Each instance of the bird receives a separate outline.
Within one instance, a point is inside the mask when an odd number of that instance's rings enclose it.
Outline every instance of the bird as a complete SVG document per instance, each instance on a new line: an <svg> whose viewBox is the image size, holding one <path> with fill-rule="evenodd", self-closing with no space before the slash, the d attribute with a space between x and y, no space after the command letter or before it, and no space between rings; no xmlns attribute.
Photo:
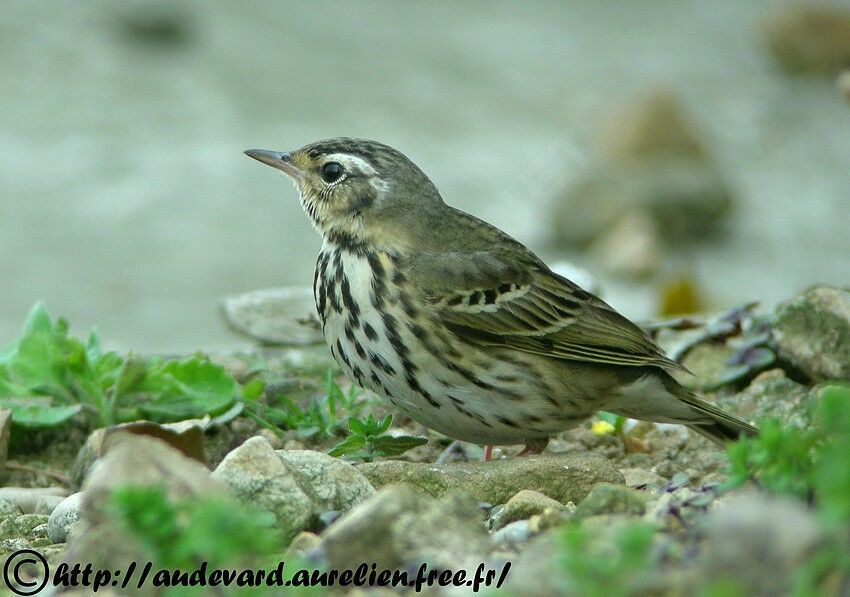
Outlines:
<svg viewBox="0 0 850 597"><path fill-rule="evenodd" d="M670 373L687 369L667 356L643 330L598 297L555 272L523 244L491 224L445 203L436 185L411 159L393 147L373 140L343 137L316 141L293 151L247 150L243 153L286 174L296 186L302 208L323 240L312 281L315 303L327 345L346 376L383 397L409 418L448 437L485 446L485 459L489 459L494 445L525 445L520 455L541 454L553 435L580 425L600 410L647 421L682 424L721 445L758 432L753 426L711 404L680 384Z"/></svg>

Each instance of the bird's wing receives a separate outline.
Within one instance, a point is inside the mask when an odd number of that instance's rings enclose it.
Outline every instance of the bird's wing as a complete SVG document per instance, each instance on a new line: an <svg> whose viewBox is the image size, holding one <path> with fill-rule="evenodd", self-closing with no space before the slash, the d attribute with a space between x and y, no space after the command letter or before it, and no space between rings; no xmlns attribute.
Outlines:
<svg viewBox="0 0 850 597"><path fill-rule="evenodd" d="M501 255L491 250L478 252L421 254L411 263L412 281L432 305L446 327L466 341L479 345L500 346L556 358L624 366L658 366L668 369L685 369L680 364L667 358L660 349L642 330L603 301L550 270L532 254L519 255L515 252Z"/></svg>

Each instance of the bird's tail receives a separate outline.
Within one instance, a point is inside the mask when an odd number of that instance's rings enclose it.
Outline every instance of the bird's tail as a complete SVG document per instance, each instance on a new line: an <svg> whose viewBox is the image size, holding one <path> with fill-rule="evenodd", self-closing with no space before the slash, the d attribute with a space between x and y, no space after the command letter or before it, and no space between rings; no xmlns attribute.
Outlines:
<svg viewBox="0 0 850 597"><path fill-rule="evenodd" d="M758 435L758 431L756 427L700 398L697 394L685 388L671 379L672 384L667 384L667 389L694 410L705 418L699 421L685 424L691 429L721 446L736 441L743 436L752 437Z"/></svg>

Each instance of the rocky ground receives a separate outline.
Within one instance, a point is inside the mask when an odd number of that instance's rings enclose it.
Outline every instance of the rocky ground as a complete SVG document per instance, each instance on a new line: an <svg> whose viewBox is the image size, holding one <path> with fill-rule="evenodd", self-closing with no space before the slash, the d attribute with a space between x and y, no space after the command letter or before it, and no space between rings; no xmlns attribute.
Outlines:
<svg viewBox="0 0 850 597"><path fill-rule="evenodd" d="M126 486L162 486L167 502L212 498L224 500L230 512L244 506L264 512L286 548L273 556L317 568L346 569L367 561L383 568L413 570L424 561L434 568L474 570L481 563L498 570L511 561L503 594L594 594L602 581L610 594L788 594L796 571L824 539L824 531L812 509L801 501L768 495L752 483L729 491L725 486L728 458L719 448L679 427L626 421L615 424L600 420L557 436L543 455L516 459L517 447L497 448L493 462L480 462L480 447L453 443L405 419L396 420L390 432L429 437L429 443L395 458L353 463L325 453L340 437L319 438L296 429L273 432L247 417L161 425L135 423L85 434L80 428L13 436L0 495L0 550L6 554L28 547L41 552L54 568L62 562L91 562L98 567L117 570L152 558L151 538L133 531L115 510L114 492ZM682 319L654 324L648 329L667 350L696 374L682 379L728 410L755 422L771 416L790 426L810 426L812 409L826 386L850 376L850 291L823 287L803 292L766 314L751 306L706 319ZM323 350L306 346L216 357L237 379L249 377L262 363L266 376L295 397L321 394L328 362ZM840 577L825 589L827 594L848 594L847 577ZM239 531L212 520L205 526L222 525L214 534L239 536ZM430 589L433 594L461 594L469 589ZM3 447L9 443L9 420L3 426ZM382 405L369 405L370 411L385 412Z"/></svg>

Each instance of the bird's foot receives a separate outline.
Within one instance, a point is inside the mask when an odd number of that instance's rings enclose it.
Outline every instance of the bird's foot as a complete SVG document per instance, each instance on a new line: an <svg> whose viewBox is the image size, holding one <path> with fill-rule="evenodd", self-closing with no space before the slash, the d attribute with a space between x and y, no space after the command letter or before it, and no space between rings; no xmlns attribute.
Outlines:
<svg viewBox="0 0 850 597"><path fill-rule="evenodd" d="M491 460L492 456L493 446L491 445L485 445L484 448L483 456L482 457L482 461L487 462Z"/></svg>
<svg viewBox="0 0 850 597"><path fill-rule="evenodd" d="M544 451L548 444L550 438L544 438L527 441L524 448L517 456L521 457L540 454Z"/></svg>

